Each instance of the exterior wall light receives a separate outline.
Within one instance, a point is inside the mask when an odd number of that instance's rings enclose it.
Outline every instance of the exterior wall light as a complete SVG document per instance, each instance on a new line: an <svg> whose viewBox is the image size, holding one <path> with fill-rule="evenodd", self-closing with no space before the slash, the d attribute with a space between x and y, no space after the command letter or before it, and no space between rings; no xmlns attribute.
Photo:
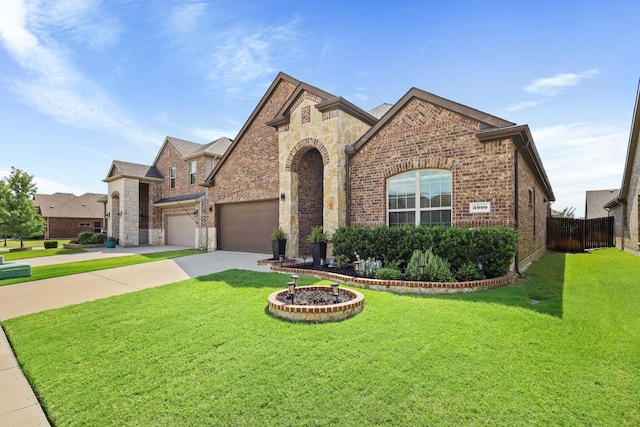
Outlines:
<svg viewBox="0 0 640 427"><path fill-rule="evenodd" d="M280 196L280 200L283 201L285 200L285 193L281 193Z"/></svg>

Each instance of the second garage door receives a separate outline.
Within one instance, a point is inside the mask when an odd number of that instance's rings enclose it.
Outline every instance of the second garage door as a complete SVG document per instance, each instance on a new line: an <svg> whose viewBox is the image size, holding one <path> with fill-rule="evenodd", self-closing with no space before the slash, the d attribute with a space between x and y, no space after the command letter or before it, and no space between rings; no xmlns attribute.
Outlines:
<svg viewBox="0 0 640 427"><path fill-rule="evenodd" d="M270 200L219 205L217 234L218 242L218 249L232 251L271 254L271 248L270 233L278 226L279 210L278 200Z"/></svg>
<svg viewBox="0 0 640 427"><path fill-rule="evenodd" d="M190 215L174 215L170 216L167 216L167 245L195 247L195 223Z"/></svg>

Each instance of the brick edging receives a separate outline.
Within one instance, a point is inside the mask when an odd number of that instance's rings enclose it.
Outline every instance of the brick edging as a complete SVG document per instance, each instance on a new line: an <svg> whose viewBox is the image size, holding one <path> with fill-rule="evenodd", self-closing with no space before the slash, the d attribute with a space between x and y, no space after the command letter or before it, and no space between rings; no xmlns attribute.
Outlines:
<svg viewBox="0 0 640 427"><path fill-rule="evenodd" d="M497 278L463 282L426 282L394 280L387 280L350 276L324 271L297 268L294 266L278 266L272 265L270 270L278 272L307 275L338 281L342 283L361 288L399 293L426 294L458 293L471 292L499 287L512 283L515 277L515 273L512 270L505 275Z"/></svg>
<svg viewBox="0 0 640 427"><path fill-rule="evenodd" d="M351 300L339 303L323 305L300 305L284 303L277 299L282 295L288 293L288 289L276 291L270 294L268 298L268 309L271 314L276 317L295 322L321 323L325 322L342 321L354 316L362 311L364 307L364 295L358 291L342 288L339 291L347 293L355 297ZM324 290L329 292L333 289L329 286L309 286L296 288L300 290Z"/></svg>

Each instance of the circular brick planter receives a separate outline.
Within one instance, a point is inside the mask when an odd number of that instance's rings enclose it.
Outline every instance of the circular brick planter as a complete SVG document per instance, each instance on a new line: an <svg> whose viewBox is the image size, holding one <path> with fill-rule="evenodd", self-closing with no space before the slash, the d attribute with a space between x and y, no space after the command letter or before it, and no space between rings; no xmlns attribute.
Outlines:
<svg viewBox="0 0 640 427"><path fill-rule="evenodd" d="M364 295L359 292L341 287L340 292L348 293L354 297L352 300L342 303L326 305L297 305L288 303L284 303L278 300L278 297L288 294L288 289L277 291L269 295L268 300L268 310L273 316L295 322L320 323L338 321L344 320L354 316L362 311L364 307ZM324 290L331 292L331 286L310 286L297 288L301 290Z"/></svg>

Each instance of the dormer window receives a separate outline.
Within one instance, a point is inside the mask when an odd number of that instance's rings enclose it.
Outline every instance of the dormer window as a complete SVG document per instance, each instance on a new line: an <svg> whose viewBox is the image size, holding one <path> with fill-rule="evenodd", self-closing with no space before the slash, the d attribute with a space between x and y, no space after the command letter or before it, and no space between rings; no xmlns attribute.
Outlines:
<svg viewBox="0 0 640 427"><path fill-rule="evenodd" d="M173 167L170 167L169 174L170 188L175 188L176 184L176 170L175 166L171 166Z"/></svg>

